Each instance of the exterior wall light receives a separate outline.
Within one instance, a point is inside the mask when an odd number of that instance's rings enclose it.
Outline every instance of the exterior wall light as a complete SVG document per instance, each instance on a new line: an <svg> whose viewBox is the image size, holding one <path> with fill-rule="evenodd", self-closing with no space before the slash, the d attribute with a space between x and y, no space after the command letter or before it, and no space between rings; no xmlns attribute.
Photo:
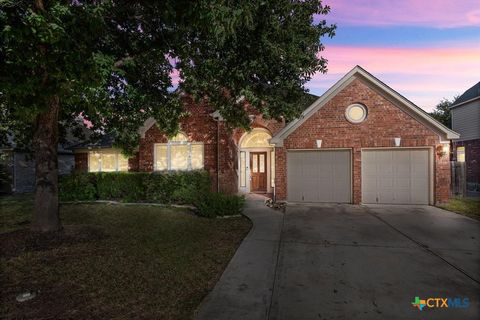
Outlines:
<svg viewBox="0 0 480 320"><path fill-rule="evenodd" d="M316 140L316 146L317 148L321 148L322 142L322 140Z"/></svg>
<svg viewBox="0 0 480 320"><path fill-rule="evenodd" d="M399 147L401 143L401 139L400 137L396 137L395 139L394 137L394 143L396 147Z"/></svg>
<svg viewBox="0 0 480 320"><path fill-rule="evenodd" d="M439 157L443 157L449 153L449 145L448 143L444 143L442 144L437 146L436 148L436 152Z"/></svg>

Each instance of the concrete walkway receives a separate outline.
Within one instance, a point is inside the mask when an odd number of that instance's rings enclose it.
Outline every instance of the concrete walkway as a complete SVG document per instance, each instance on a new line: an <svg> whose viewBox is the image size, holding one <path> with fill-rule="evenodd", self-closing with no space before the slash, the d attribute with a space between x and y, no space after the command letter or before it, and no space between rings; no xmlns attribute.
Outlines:
<svg viewBox="0 0 480 320"><path fill-rule="evenodd" d="M234 320L239 319L264 319L268 318L276 269L283 216L281 212L275 211L265 206L262 197L255 198L249 197L243 213L253 221L253 227L240 246L213 290L205 299L199 309L196 319L201 320L228 319Z"/></svg>

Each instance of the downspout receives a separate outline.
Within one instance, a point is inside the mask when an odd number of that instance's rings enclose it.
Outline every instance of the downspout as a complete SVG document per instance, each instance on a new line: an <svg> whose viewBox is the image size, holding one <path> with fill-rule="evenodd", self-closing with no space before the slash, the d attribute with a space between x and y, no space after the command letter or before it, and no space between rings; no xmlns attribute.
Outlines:
<svg viewBox="0 0 480 320"><path fill-rule="evenodd" d="M275 204L276 200L276 168L277 163L275 156L276 158L275 146L273 150L274 163L275 164L273 169L275 173L274 183L273 188L273 201ZM272 160L273 159L269 160L272 161ZM271 175L273 174L271 173L270 173ZM272 154L271 152L270 154Z"/></svg>

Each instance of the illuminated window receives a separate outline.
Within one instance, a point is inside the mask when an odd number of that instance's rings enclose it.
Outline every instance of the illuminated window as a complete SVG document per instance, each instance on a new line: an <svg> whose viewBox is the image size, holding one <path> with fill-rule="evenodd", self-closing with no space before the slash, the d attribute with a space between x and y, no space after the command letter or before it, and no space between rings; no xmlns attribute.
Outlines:
<svg viewBox="0 0 480 320"><path fill-rule="evenodd" d="M189 142L187 137L184 133L179 133L168 141L168 143L159 144L155 144L154 149L154 167L156 171L169 170L183 170L181 171L189 170L202 169L204 166L204 148L203 143L195 142Z"/></svg>
<svg viewBox="0 0 480 320"><path fill-rule="evenodd" d="M363 105L359 104L353 104L349 106L348 106L346 110L345 115L348 121L352 123L360 123L364 121L367 115L367 111L365 107Z"/></svg>
<svg viewBox="0 0 480 320"><path fill-rule="evenodd" d="M456 152L457 162L465 162L465 147L461 146L463 147L457 147Z"/></svg>
<svg viewBox="0 0 480 320"><path fill-rule="evenodd" d="M275 187L275 152L273 149L271 152L271 163L270 161L271 167L271 186L274 187Z"/></svg>
<svg viewBox="0 0 480 320"><path fill-rule="evenodd" d="M116 150L108 149L103 150L88 151L88 168L89 172L107 172L128 171L128 158L123 155L120 151Z"/></svg>
<svg viewBox="0 0 480 320"><path fill-rule="evenodd" d="M242 151L240 153L240 186L242 187L246 187L246 152Z"/></svg>
<svg viewBox="0 0 480 320"><path fill-rule="evenodd" d="M241 145L242 148L258 148L271 147L273 146L269 144L269 139L271 139L271 135L268 133L264 131L257 131L255 130L250 133L246 135L244 139L242 140Z"/></svg>

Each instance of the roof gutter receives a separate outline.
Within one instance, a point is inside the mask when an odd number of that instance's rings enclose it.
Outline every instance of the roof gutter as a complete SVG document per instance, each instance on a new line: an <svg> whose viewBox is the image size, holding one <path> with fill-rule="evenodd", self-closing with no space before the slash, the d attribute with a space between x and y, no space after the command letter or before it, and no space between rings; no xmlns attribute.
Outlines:
<svg viewBox="0 0 480 320"><path fill-rule="evenodd" d="M452 104L454 105L450 106L450 109L456 108L463 105L474 101L480 99L480 96L476 96L478 97L475 97L471 99L465 101L457 104Z"/></svg>

